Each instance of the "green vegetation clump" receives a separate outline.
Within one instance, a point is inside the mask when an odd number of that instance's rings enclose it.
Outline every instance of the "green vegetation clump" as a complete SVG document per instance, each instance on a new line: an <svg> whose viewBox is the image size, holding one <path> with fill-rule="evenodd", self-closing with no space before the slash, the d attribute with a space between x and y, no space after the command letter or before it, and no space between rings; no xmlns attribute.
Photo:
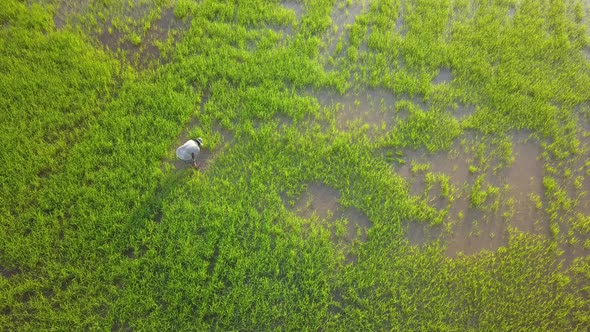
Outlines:
<svg viewBox="0 0 590 332"><path fill-rule="evenodd" d="M458 121L446 113L438 112L433 110L426 112L417 110L410 112L408 119L400 123L392 132L390 141L387 143L394 146L403 148L408 147L415 149L424 147L431 153L440 150L446 150L450 149L454 139L458 137L462 131Z"/></svg>
<svg viewBox="0 0 590 332"><path fill-rule="evenodd" d="M74 3L58 0L23 1L9 0L0 4L0 269L0 330L12 330L371 330L583 331L590 330L588 288L590 278L587 197L589 173L587 131L590 71L587 4L582 1L386 0L352 1L107 1ZM526 174L524 196L539 217L531 222L543 231L518 229L521 215L509 208L518 203L505 190L515 160L512 136L524 132L540 149L540 174ZM196 135L205 141L199 171L175 163L175 147ZM378 111L355 97L354 107L341 107L351 95L381 93ZM499 244L469 253L466 245L485 240ZM326 197L303 198L313 184L324 189ZM337 121L352 118L363 125L341 129ZM435 158L456 153L454 168ZM494 213L507 217L498 224L487 215ZM460 239L463 230L483 236ZM413 157L426 150L425 162ZM382 128L369 136L368 126ZM340 210L324 206L333 200ZM422 193L412 196L411 185Z"/></svg>

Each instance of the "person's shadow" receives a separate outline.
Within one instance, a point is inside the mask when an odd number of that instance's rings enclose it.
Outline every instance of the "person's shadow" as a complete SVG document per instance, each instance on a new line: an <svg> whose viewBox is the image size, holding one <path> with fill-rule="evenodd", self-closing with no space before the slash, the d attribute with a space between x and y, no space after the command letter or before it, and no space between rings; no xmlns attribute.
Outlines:
<svg viewBox="0 0 590 332"><path fill-rule="evenodd" d="M187 178L192 175L195 170L188 164L178 171L165 172L155 189L145 198L144 202L134 207L122 228L118 238L113 240L117 241L117 247L123 252L126 248L133 247L134 243L134 236L140 230L146 228L148 223L160 223L164 216L163 209L164 203L169 196L182 185L182 180Z"/></svg>

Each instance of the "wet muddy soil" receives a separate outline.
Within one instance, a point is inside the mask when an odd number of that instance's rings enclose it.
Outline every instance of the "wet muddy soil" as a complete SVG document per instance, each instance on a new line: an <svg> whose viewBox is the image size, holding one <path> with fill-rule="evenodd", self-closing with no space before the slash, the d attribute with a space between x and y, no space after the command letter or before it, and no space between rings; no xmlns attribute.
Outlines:
<svg viewBox="0 0 590 332"><path fill-rule="evenodd" d="M367 241L368 237L368 231L372 226L372 224L366 215L361 211L354 207L343 207L340 203L340 193L335 189L320 183L312 183L307 186L307 190L302 193L292 206L285 204L286 207L302 218L314 220L329 229L331 233L331 239L336 243L350 244L354 241Z"/></svg>
<svg viewBox="0 0 590 332"><path fill-rule="evenodd" d="M448 68L441 68L439 71L438 75L434 78L433 83L434 84L448 84L452 79L452 74L450 69Z"/></svg>
<svg viewBox="0 0 590 332"><path fill-rule="evenodd" d="M440 225L434 226L425 223L411 222L407 222L402 225L402 227L410 244L416 246L422 246L435 241L441 236L442 232L442 228Z"/></svg>
<svg viewBox="0 0 590 332"><path fill-rule="evenodd" d="M406 9L406 0L401 0L400 5L400 7L396 21L395 27L395 31L401 35L403 37L405 37L407 30L405 27L404 22L404 17Z"/></svg>
<svg viewBox="0 0 590 332"><path fill-rule="evenodd" d="M513 153L515 160L508 170L506 179L510 187L510 193L515 202L514 207L514 215L512 219L512 225L521 231L540 234L549 236L548 223L543 212L542 207L537 207L534 198L540 201L544 195L544 191L542 182L543 178L543 162L541 159L541 148L538 142L530 140L527 142L516 142L513 146Z"/></svg>
<svg viewBox="0 0 590 332"><path fill-rule="evenodd" d="M172 8L162 8L159 17L150 22L148 18L156 9L151 5L127 5L121 9L121 13L117 13L111 8L112 13L107 11L104 20L97 21L98 29L90 30L90 33L104 49L114 53L123 55L128 61L139 69L145 69L154 64L167 62L166 56L162 54L159 45L167 42L168 38L178 40L181 30L186 30L189 26L188 22L176 18ZM74 4L64 2L59 5L54 16L55 27L59 30L65 29L69 25L76 27L82 24L84 20L83 15L90 10L88 1L81 1ZM115 21L128 20L143 22L144 26L132 27L129 32L124 32L116 27Z"/></svg>
<svg viewBox="0 0 590 332"><path fill-rule="evenodd" d="M497 198L487 200L483 207L473 207L470 196L476 179L481 171L471 172L475 163L475 157L468 147L476 143L479 138L458 139L450 151L430 154L425 151L403 151L403 164L392 162L393 169L408 182L411 195L421 197L436 209L447 212L447 217L442 228L435 228L417 223L407 223L406 233L411 244L420 246L441 238L446 244L446 253L448 257L455 257L460 254L469 255L475 254L482 250L494 251L508 243L508 227L514 227L521 231L550 237L548 220L542 208L544 193L542 182L544 169L541 157L542 150L539 142L524 134L514 135L512 148L514 163L493 173L487 170L485 184L500 188ZM427 184L427 176L446 175L451 187L451 198L442 197L440 190ZM498 208L493 208L494 199L499 203ZM464 146L460 143L462 139Z"/></svg>
<svg viewBox="0 0 590 332"><path fill-rule="evenodd" d="M300 21L304 11L304 5L301 3L292 0L288 0L281 3L282 6L286 9L294 11L296 15L297 21Z"/></svg>
<svg viewBox="0 0 590 332"><path fill-rule="evenodd" d="M331 14L332 26L329 30L326 37L327 41L326 52L329 55L333 55L337 44L341 38L345 44L347 44L349 28L355 23L357 17L369 8L366 0L357 0L350 3L340 2L334 7Z"/></svg>
<svg viewBox="0 0 590 332"><path fill-rule="evenodd" d="M160 18L154 21L146 32L136 34L140 39L140 43L135 43L129 39L129 35L121 32L114 28L111 21L107 22L98 37L99 42L108 50L115 53L122 51L130 62L140 69L148 68L153 63L163 63L169 60L160 51L159 43L165 43L169 38L173 38L178 41L179 34L176 29L188 27L188 23L182 21L176 18L172 9L163 9Z"/></svg>
<svg viewBox="0 0 590 332"><path fill-rule="evenodd" d="M317 98L320 106L331 109L333 113L336 127L339 131L350 131L354 129L362 128L369 139L376 139L388 135L397 123L407 118L408 111L396 111L396 103L403 100L410 101L419 107L426 110L428 105L417 97L410 99L406 95L397 96L393 93L385 89L379 88L369 88L358 91L350 91L343 95L331 90L311 91L303 92Z"/></svg>

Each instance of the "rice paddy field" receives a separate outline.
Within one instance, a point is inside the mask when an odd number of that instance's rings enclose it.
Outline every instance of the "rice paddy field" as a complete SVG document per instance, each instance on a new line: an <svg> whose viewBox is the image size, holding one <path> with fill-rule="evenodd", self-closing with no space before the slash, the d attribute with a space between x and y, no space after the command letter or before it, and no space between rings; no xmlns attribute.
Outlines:
<svg viewBox="0 0 590 332"><path fill-rule="evenodd" d="M127 0L2 0L0 12L0 331L588 331L590 322L590 1L580 0ZM176 159L175 148L196 136L205 140L198 171Z"/></svg>

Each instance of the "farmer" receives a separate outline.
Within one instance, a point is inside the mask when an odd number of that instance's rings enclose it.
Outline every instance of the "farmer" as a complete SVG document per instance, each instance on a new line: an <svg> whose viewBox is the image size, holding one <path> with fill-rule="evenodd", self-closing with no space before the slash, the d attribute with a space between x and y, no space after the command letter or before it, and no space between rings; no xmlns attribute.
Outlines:
<svg viewBox="0 0 590 332"><path fill-rule="evenodd" d="M200 151L203 144L203 140L199 136L199 138L189 140L181 146L177 148L176 153L177 157L182 160L191 165L196 169L198 169L196 159Z"/></svg>

